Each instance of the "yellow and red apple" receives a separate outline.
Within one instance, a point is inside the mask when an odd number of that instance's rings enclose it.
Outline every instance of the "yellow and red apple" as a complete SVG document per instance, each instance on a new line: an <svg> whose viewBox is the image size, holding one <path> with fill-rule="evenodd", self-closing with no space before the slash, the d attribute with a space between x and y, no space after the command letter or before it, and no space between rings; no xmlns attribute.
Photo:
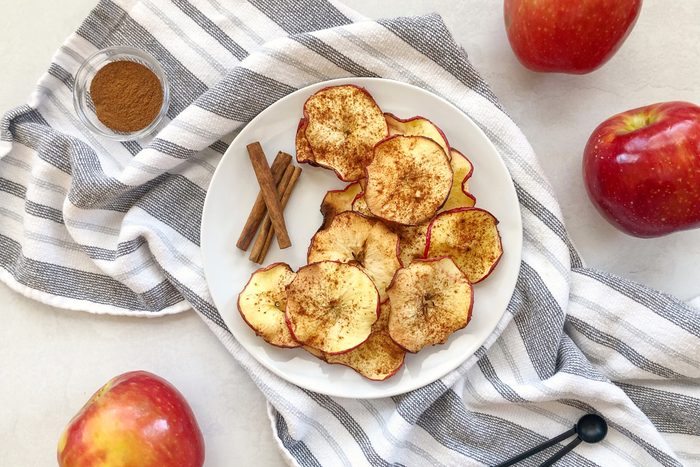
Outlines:
<svg viewBox="0 0 700 467"><path fill-rule="evenodd" d="M655 237L665 235L676 231L700 227L700 107L687 102L668 102L648 106L621 113L610 118L598 126L588 140L583 159L583 173L589 197L600 212L608 221L628 234L640 237Z"/></svg>
<svg viewBox="0 0 700 467"><path fill-rule="evenodd" d="M58 462L61 467L201 467L204 462L204 440L191 409L179 391L164 379L144 371L134 371L115 377L98 390L70 422L59 439L58 450Z"/></svg>

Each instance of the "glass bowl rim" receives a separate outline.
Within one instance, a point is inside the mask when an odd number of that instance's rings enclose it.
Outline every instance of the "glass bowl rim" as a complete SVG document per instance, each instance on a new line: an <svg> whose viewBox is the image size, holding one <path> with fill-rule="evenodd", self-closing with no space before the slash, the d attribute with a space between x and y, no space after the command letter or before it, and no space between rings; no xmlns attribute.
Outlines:
<svg viewBox="0 0 700 467"><path fill-rule="evenodd" d="M170 93L168 79L162 67L156 58L144 51L130 46L114 46L101 49L88 56L82 63L76 73L72 89L74 107L81 123L94 133L116 141L131 141L140 139L152 133L162 121L168 111L170 100ZM91 68L99 69L95 65L117 61L111 59L112 54L124 57L132 56L146 63L151 70L155 73L162 85L163 101L159 112L152 122L142 129L132 132L122 133L112 130L106 131L94 124L88 117L80 96L81 92L86 92L86 78Z"/></svg>

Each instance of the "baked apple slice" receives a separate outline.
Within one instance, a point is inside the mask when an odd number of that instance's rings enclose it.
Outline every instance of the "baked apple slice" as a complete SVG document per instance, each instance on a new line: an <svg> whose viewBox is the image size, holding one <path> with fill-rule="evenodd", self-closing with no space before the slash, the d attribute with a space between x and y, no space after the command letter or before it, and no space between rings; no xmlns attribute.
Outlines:
<svg viewBox="0 0 700 467"><path fill-rule="evenodd" d="M367 341L349 352L338 355L326 355L325 359L328 363L345 365L353 369L363 376L371 380L380 381L385 380L397 373L404 363L405 351L393 341L388 332L388 322L390 314L390 306L388 302L381 305L379 317L372 327L372 331Z"/></svg>
<svg viewBox="0 0 700 467"><path fill-rule="evenodd" d="M353 211L368 217L374 217L370 211L368 207L364 196L364 192L362 192L357 195L353 201L352 206L352 211Z"/></svg>
<svg viewBox="0 0 700 467"><path fill-rule="evenodd" d="M473 174L474 168L470 160L461 152L453 148L450 149L451 157L451 164L453 171L453 176L459 180L461 180L462 190L465 194L469 194L467 183Z"/></svg>
<svg viewBox="0 0 700 467"><path fill-rule="evenodd" d="M312 347L308 346L302 346L303 349L314 356L324 361L326 360L326 355L321 351Z"/></svg>
<svg viewBox="0 0 700 467"><path fill-rule="evenodd" d="M473 165L463 154L456 150L451 149L452 157L450 162L453 174L452 188L445 204L441 207L439 213L457 208L468 207L473 207L476 203L476 199L472 194L467 191L467 182L473 172Z"/></svg>
<svg viewBox="0 0 700 467"><path fill-rule="evenodd" d="M353 210L353 202L362 191L362 187L357 181L348 185L343 190L332 190L327 192L322 201L320 209L323 216L323 222L321 229L326 228L330 223L334 217L342 212Z"/></svg>
<svg viewBox="0 0 700 467"><path fill-rule="evenodd" d="M473 302L473 291L470 282L449 257L414 260L408 267L398 270L388 291L391 308L388 326L390 336L398 345L411 352L417 352L427 346L445 343L451 334L467 325L470 319Z"/></svg>
<svg viewBox="0 0 700 467"><path fill-rule="evenodd" d="M402 119L390 113L385 113L384 115L387 122L389 132L389 136L397 135L416 136L424 136L432 139L441 145L446 154L451 158L450 147L447 138L440 128L432 122L424 117L416 116L406 119Z"/></svg>
<svg viewBox="0 0 700 467"><path fill-rule="evenodd" d="M407 226L395 224L391 226L391 230L397 234L399 239L399 258L403 266L408 265L415 259L423 257L425 251L426 239L428 227L428 223L424 223L416 226Z"/></svg>
<svg viewBox="0 0 700 467"><path fill-rule="evenodd" d="M294 339L302 344L329 354L338 354L351 350L367 340L378 317L379 303L379 295L375 286L369 276L356 266L335 261L323 261L307 265L299 269L294 279L287 286L286 322Z"/></svg>
<svg viewBox="0 0 700 467"><path fill-rule="evenodd" d="M293 338L285 321L285 311L287 300L285 288L294 279L295 274L286 263L275 263L253 273L238 298L238 309L243 319L255 332L267 342L278 347L297 347L301 345Z"/></svg>
<svg viewBox="0 0 700 467"><path fill-rule="evenodd" d="M372 149L376 143L388 136L387 124L381 110L372 97L365 89L352 85L341 85L321 89L308 98L304 105L304 116L306 123L304 134L311 149L313 161L321 166L334 170L340 179L346 181L356 181L364 177L365 168L372 160Z"/></svg>
<svg viewBox="0 0 700 467"><path fill-rule="evenodd" d="M307 139L306 140L305 132L307 124L306 119L302 118L299 122L296 133L295 141L296 159L298 163L307 163L316 166L312 151Z"/></svg>
<svg viewBox="0 0 700 467"><path fill-rule="evenodd" d="M423 136L407 136L397 135L386 139L375 146L373 159L367 168L367 186L363 195L369 209L375 216L391 222L408 225L417 225L428 221L444 203L448 196L452 186L452 170L445 152L440 145L433 140Z"/></svg>
<svg viewBox="0 0 700 467"><path fill-rule="evenodd" d="M439 214L430 224L428 230L424 257L434 257L447 256L451 257L468 278L471 283L476 283L486 278L498 264L503 252L501 240L497 227L498 221L492 214L485 210L477 208L459 208Z"/></svg>
<svg viewBox="0 0 700 467"><path fill-rule="evenodd" d="M396 270L402 266L398 259L399 243L398 236L387 228L383 223L377 220L367 218L355 212L347 211L337 215L327 228L316 233L311 241L307 255L307 261L311 263L330 260L357 265L371 278L379 292L382 302L386 297L386 288L389 284Z"/></svg>

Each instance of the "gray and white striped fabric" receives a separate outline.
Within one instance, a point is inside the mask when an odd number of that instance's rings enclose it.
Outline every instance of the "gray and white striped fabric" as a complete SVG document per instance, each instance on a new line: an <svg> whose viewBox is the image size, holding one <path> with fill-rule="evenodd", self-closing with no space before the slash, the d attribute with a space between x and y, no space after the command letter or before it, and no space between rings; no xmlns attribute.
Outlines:
<svg viewBox="0 0 700 467"><path fill-rule="evenodd" d="M0 277L11 287L29 297L61 308L135 316L158 316L194 308L266 395L275 437L290 464L307 466L404 465L409 466L494 464L571 427L583 412L598 411L610 421L610 435L599 445L582 445L562 460L560 465L700 465L700 313L695 307L637 284L586 268L568 238L557 203L528 142L507 115L437 16L368 21L342 5L322 0L103 0L58 52L28 103L7 113L0 124ZM277 378L254 361L231 336L212 302L203 277L199 246L201 212L207 186L230 138L261 110L296 89L318 81L347 76L379 76L409 82L445 97L477 122L500 151L512 175L522 207L525 243L519 280L506 315L484 346L460 368L427 387L399 397L369 401L337 399L299 389ZM98 49L125 44L146 50L159 59L173 87L167 125L147 143L118 143L95 136L79 124L71 103L71 85L81 61ZM550 452L536 456L531 462L541 462Z"/></svg>

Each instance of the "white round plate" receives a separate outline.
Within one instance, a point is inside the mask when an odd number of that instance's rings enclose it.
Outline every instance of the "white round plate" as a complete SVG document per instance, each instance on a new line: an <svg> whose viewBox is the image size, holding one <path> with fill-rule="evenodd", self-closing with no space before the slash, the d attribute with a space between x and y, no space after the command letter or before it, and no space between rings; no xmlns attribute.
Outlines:
<svg viewBox="0 0 700 467"><path fill-rule="evenodd" d="M515 286L521 258L522 226L518 200L510 175L493 145L472 120L446 100L417 87L390 80L371 78L348 78L319 83L297 91L276 102L258 115L239 133L223 157L214 175L205 201L201 232L201 244L206 278L216 306L233 335L254 358L275 374L298 386L327 395L360 399L392 396L413 390L433 382L457 367L474 353L493 331L504 313ZM473 317L469 325L452 336L446 344L427 348L416 354L407 354L404 366L396 375L383 382L369 381L345 366L327 364L300 349L282 349L267 344L248 327L237 310L237 296L258 266L248 260L248 253L236 248L235 244L259 190L246 150L246 144L260 140L270 163L280 149L294 155L295 133L305 100L316 91L327 86L349 83L365 87L383 110L404 118L419 115L429 118L443 130L452 146L467 155L474 165L474 173L469 182L470 191L477 197L477 206L487 209L498 218L504 253L499 265L488 279L476 285ZM274 241L264 264L280 261L288 263L295 270L305 264L307 248L322 219L319 208L326 191L346 186L330 171L302 164L303 172L285 211L286 224L294 246L280 251Z"/></svg>

